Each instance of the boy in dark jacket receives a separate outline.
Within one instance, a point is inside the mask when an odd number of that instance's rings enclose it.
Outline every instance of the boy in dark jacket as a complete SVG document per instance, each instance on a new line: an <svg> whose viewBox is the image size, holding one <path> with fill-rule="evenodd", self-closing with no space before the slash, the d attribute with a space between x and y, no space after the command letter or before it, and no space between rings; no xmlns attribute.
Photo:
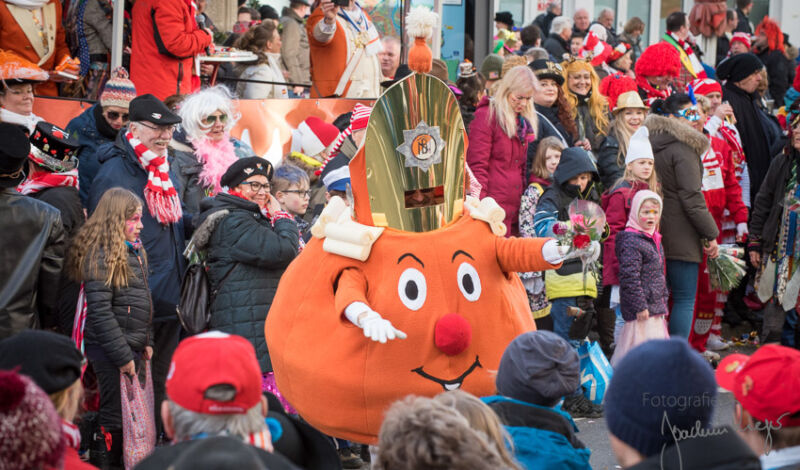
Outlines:
<svg viewBox="0 0 800 470"><path fill-rule="evenodd" d="M599 204L601 198L594 186L599 177L596 168L587 151L577 146L563 150L559 164L553 175L554 182L544 193L540 199L534 219L534 226L538 237L554 237L553 228L557 222L569 222L568 207L573 200L578 199L588 200ZM551 312L554 325L554 332L567 341L583 339L588 333L589 324L595 310L593 301L597 296L598 280L594 272L589 272L584 280L581 261L576 258L564 262L561 268L546 272L545 277L546 292L552 303ZM590 403L582 396L580 386L575 394L567 398L564 408L574 416L597 417L602 414L602 407ZM599 242L593 241L591 247L592 255L588 262L595 262L601 251ZM584 312L584 318L579 322L567 312L576 308ZM577 347L576 340L572 345Z"/></svg>
<svg viewBox="0 0 800 470"><path fill-rule="evenodd" d="M496 384L499 395L483 398L503 422L513 441L515 458L526 468L588 469L590 452L576 436L577 427L570 416L559 408L564 395L571 394L580 383L579 360L577 352L568 342L550 331L534 331L522 334L513 340L504 352L497 373Z"/></svg>

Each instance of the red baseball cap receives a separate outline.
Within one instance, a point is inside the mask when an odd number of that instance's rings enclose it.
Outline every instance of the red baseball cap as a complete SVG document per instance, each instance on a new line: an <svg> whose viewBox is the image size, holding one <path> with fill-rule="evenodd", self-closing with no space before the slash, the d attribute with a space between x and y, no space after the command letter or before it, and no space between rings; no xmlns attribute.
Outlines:
<svg viewBox="0 0 800 470"><path fill-rule="evenodd" d="M261 398L261 372L254 348L251 343L242 337L214 331L186 338L178 346L173 355L166 382L166 393L171 401L188 410L205 414L242 414L258 404ZM230 400L223 401L211 398L207 394L209 388L216 385L230 385L236 392Z"/></svg>
<svg viewBox="0 0 800 470"><path fill-rule="evenodd" d="M732 354L721 361L715 373L719 386L732 392L744 409L756 419L763 422L768 421L784 427L800 427L800 351L782 346L769 344L760 348L750 357L743 354Z"/></svg>

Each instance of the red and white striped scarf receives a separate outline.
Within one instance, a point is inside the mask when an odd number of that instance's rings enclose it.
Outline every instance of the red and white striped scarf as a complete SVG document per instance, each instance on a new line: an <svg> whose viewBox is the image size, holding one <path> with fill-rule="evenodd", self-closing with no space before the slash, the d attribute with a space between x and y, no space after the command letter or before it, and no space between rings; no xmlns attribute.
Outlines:
<svg viewBox="0 0 800 470"><path fill-rule="evenodd" d="M178 222L182 217L181 201L169 177L169 167L166 155L162 156L157 155L138 140L128 131L125 136L138 158L139 162L148 174L148 181L144 189L144 195L150 214L160 223L165 225Z"/></svg>
<svg viewBox="0 0 800 470"><path fill-rule="evenodd" d="M33 194L45 189L56 187L73 187L78 188L78 170L74 169L70 171L57 173L41 171L30 176L17 187L17 191L25 195Z"/></svg>
<svg viewBox="0 0 800 470"><path fill-rule="evenodd" d="M671 32L668 32L669 36L676 42L686 55L693 70L690 70L696 78L708 78L700 60L695 53L689 41L679 39L676 35Z"/></svg>

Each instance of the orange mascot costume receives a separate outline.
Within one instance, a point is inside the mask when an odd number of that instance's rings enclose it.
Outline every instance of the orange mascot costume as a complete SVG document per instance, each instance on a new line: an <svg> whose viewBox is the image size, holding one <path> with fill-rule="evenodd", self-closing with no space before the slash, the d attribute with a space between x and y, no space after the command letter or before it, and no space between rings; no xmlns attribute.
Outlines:
<svg viewBox="0 0 800 470"><path fill-rule="evenodd" d="M279 391L312 426L330 435L362 443L375 443L385 410L393 402L409 394L433 396L444 391L461 388L479 397L495 393L494 375L505 347L519 334L535 329L525 291L515 272L557 269L563 255L555 240L505 238L504 212L493 199L465 198L465 131L458 104L448 86L432 76L416 72L390 87L374 105L364 144L350 164L352 197L349 205L339 197L332 199L312 229L314 237L283 275L264 328Z"/></svg>

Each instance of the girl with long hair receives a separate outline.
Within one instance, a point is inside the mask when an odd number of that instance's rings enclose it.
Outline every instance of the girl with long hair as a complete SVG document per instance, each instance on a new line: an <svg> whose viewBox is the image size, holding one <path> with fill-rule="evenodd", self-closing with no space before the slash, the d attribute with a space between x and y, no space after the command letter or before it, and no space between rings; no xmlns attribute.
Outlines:
<svg viewBox="0 0 800 470"><path fill-rule="evenodd" d="M606 99L599 91L599 79L589 60L579 59L572 59L562 63L565 81L562 88L571 112L571 117L575 120L578 130L578 138L576 144L580 143L585 150L597 150L603 138L608 132L609 119L608 114L608 104Z"/></svg>
<svg viewBox="0 0 800 470"><path fill-rule="evenodd" d="M171 170L180 182L177 186L180 198L188 213L195 214L199 213L200 201L205 197L215 195L222 190L220 179L229 166L239 159L254 155L250 146L231 136L230 132L240 117L233 99L226 87L220 85L199 91L188 96L183 102L178 112L182 119L180 127L175 133L170 144L173 157L170 164Z"/></svg>
<svg viewBox="0 0 800 470"><path fill-rule="evenodd" d="M235 70L241 79L269 82L285 83L285 78L282 71L280 54L281 46L280 34L274 21L266 21L258 25L252 27L239 38L235 44L238 49L249 51L253 53L258 57L255 64L237 66ZM262 83L240 82L237 87L237 94L240 98L246 99L288 98L288 88L284 85Z"/></svg>
<svg viewBox="0 0 800 470"><path fill-rule="evenodd" d="M92 215L76 235L66 262L66 268L74 280L82 282L86 302L85 331L85 352L97 376L100 395L98 423L111 438L109 461L112 465L121 465L122 451L122 427L120 385L120 374L133 375L141 372L145 361L150 359L153 353L152 304L148 283L148 262L139 237L143 206L142 201L130 191L120 188L113 188L104 193Z"/></svg>
<svg viewBox="0 0 800 470"><path fill-rule="evenodd" d="M565 146L561 140L554 136L543 138L539 143L531 167L530 182L521 199L519 219L520 229L520 236L530 238L537 237L534 225L534 216L536 212L539 200L544 192L552 183L553 174L558 165ZM529 303L538 330L553 330L553 321L550 315L550 304L547 298L544 280L544 273L540 271L519 273L528 294Z"/></svg>
<svg viewBox="0 0 800 470"><path fill-rule="evenodd" d="M470 144L467 155L467 162L481 186L481 198L489 196L493 197L506 212L505 224L508 228L508 235L518 235L518 216L520 200L527 181L527 147L535 138L535 130L538 124L536 112L534 108L533 97L538 84L534 73L526 66L517 66L508 71L498 84L496 91L492 98L484 97L478 105L474 119L470 126Z"/></svg>

